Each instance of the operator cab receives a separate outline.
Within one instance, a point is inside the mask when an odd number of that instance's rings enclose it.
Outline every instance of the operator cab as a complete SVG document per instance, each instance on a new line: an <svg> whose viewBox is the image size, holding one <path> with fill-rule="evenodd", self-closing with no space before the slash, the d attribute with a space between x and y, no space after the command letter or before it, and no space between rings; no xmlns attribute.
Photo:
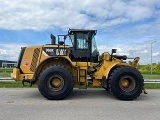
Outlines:
<svg viewBox="0 0 160 120"><path fill-rule="evenodd" d="M72 43L72 46L74 47L70 47L71 53L70 57L72 61L87 62L98 62L98 60L99 52L98 52L95 40L95 36L97 31L95 30L87 30L73 29L69 29L68 34Z"/></svg>

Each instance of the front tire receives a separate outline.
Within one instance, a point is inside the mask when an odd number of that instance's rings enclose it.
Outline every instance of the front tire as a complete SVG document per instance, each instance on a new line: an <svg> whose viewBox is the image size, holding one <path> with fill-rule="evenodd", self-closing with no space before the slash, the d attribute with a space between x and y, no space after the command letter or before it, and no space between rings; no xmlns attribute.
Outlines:
<svg viewBox="0 0 160 120"><path fill-rule="evenodd" d="M46 98L50 100L58 100L66 98L73 89L73 78L71 73L68 69L63 66L57 65L53 65L55 66L50 66L43 71L40 75L39 77L38 88L41 94Z"/></svg>
<svg viewBox="0 0 160 120"><path fill-rule="evenodd" d="M132 100L137 98L141 94L143 87L144 84L143 83L144 81L142 76L140 72L136 69L132 67L128 66L124 66L122 67L118 67L114 70L112 72L109 78L109 91L115 96L119 99L124 100Z"/></svg>

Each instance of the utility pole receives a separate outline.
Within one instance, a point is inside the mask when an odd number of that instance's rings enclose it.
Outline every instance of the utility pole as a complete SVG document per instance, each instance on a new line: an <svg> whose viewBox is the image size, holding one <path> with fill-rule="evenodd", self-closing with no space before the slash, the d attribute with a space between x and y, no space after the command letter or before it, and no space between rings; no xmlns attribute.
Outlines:
<svg viewBox="0 0 160 120"><path fill-rule="evenodd" d="M152 44L156 42L157 41L153 41L152 43L151 41L151 70L150 71L152 75Z"/></svg>

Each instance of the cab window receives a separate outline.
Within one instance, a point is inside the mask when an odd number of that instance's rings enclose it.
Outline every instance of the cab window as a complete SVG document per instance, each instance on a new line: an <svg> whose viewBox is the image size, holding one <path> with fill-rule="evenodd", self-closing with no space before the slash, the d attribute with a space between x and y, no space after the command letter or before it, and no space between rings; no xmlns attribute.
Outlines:
<svg viewBox="0 0 160 120"><path fill-rule="evenodd" d="M77 33L77 43L76 48L79 49L88 49L88 36L87 38L88 35L84 33Z"/></svg>

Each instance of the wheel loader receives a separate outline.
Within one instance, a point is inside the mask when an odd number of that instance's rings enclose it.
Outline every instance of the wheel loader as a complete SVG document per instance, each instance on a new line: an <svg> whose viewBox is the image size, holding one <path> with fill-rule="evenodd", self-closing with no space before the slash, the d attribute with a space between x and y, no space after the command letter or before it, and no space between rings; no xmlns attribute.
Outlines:
<svg viewBox="0 0 160 120"><path fill-rule="evenodd" d="M76 85L80 88L97 87L101 87L108 91L112 94L117 98L121 100L131 100L135 99L140 96L142 92L144 84L144 80L142 75L138 70L138 65L139 57L134 58L131 66L126 62L127 56L123 55L116 55L116 49L112 49L111 53L105 52L100 55L96 45L95 37L97 30L72 29L71 29L69 29L67 35L57 35L58 41L55 36L51 34L51 43L49 44L33 46L23 47L21 49L16 68L13 69L11 76L14 80L18 81L22 81L23 85L26 82L30 83L30 85L34 84L38 84L38 88L41 94L46 98L50 100L58 100L66 98L71 92Z"/></svg>

